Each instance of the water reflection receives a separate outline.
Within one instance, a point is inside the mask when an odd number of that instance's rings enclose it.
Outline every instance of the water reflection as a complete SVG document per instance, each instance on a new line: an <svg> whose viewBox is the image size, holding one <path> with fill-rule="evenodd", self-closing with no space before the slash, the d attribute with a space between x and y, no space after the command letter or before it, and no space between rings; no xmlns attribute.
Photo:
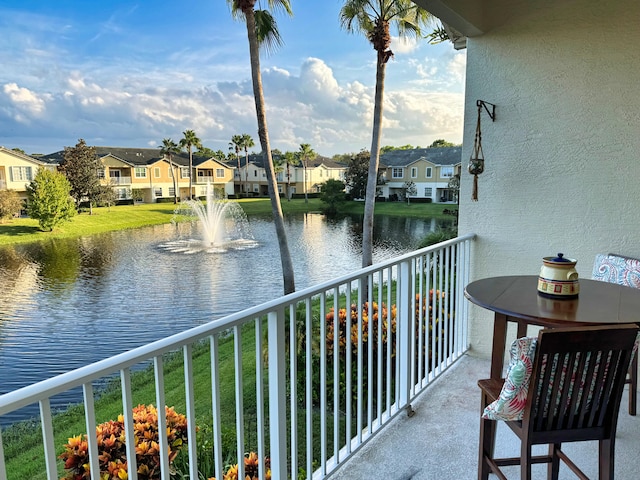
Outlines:
<svg viewBox="0 0 640 480"><path fill-rule="evenodd" d="M191 255L168 252L161 248L162 244L176 239L197 237L199 224L162 225L71 240L59 240L0 249L0 393L4 393L213 320L225 315L278 297L283 292L278 243L272 222L267 218L252 218L249 223L259 247L220 254L199 253ZM361 267L361 238L357 220L348 218L326 222L321 215L306 214L286 217L288 239L295 270L296 288L301 289L347 273ZM436 224L430 220L381 217L374 226L374 262L412 250Z"/></svg>

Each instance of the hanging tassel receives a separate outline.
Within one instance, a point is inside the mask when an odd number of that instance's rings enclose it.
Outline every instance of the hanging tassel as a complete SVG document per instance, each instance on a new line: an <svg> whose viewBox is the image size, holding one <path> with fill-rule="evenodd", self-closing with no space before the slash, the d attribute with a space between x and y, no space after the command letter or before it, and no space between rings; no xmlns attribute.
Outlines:
<svg viewBox="0 0 640 480"><path fill-rule="evenodd" d="M478 174L474 175L473 183L472 196L472 201L477 201L478 199Z"/></svg>
<svg viewBox="0 0 640 480"><path fill-rule="evenodd" d="M478 201L478 175L484 172L484 159L481 141L481 106L478 104L478 117L473 149L469 163L468 170L470 174L474 175L472 195L472 201Z"/></svg>

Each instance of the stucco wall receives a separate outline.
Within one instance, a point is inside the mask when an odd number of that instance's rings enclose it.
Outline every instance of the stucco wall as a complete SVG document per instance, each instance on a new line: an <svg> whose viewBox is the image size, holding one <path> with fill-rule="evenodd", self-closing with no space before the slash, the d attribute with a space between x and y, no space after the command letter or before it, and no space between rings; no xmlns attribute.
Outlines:
<svg viewBox="0 0 640 480"><path fill-rule="evenodd" d="M535 2L525 2L523 11L501 27L468 41L464 147L459 230L461 234L474 232L479 236L474 247L472 279L509 274L538 274L542 257L562 252L578 260L577 268L580 276L590 277L594 255L599 252L615 252L640 257L640 51L640 1L599 2L580 0L556 5L550 2L536 10ZM482 112L482 133L486 170L479 178L479 201L471 202L472 176L467 173L466 164L471 154L477 117L476 99L481 99L497 105L497 118L494 123ZM470 309L472 323L471 339L474 351L485 356L490 349L492 316L478 307Z"/></svg>

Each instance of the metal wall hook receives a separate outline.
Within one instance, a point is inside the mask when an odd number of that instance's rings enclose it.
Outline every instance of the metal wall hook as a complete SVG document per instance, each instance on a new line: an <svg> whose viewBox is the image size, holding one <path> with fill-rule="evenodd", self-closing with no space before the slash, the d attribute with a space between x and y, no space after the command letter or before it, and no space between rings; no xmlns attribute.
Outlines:
<svg viewBox="0 0 640 480"><path fill-rule="evenodd" d="M496 105L493 104L482 100L477 100L476 105L478 107L484 107L487 112L487 113L491 119L495 122L495 109ZM490 111L488 106L492 106Z"/></svg>

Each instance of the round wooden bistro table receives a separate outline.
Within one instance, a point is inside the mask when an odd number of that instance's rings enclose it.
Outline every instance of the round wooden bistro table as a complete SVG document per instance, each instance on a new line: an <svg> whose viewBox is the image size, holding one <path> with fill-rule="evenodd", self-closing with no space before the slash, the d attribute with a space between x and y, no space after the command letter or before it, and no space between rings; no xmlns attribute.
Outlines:
<svg viewBox="0 0 640 480"><path fill-rule="evenodd" d="M538 276L533 275L525 276L504 276L481 279L470 283L465 287L465 296L471 302L495 313L490 377L499 379L502 375L508 321L517 323L517 337L525 336L529 325L546 327L577 326L600 324L633 323L640 324L640 289L633 288L611 283L579 278L579 296L574 299L561 299L549 298L539 295L537 289Z"/></svg>

